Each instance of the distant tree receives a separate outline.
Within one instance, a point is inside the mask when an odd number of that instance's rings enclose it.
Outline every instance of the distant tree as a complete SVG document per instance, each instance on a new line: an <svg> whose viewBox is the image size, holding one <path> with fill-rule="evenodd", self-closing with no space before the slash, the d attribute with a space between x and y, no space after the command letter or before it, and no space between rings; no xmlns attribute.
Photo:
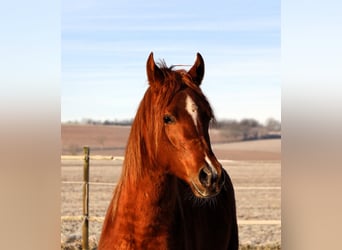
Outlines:
<svg viewBox="0 0 342 250"><path fill-rule="evenodd" d="M281 129L281 123L273 118L268 118L266 122L265 128L266 127L268 131L280 131Z"/></svg>
<svg viewBox="0 0 342 250"><path fill-rule="evenodd" d="M258 121L254 119L243 119L242 121L241 119L240 126L248 128L259 127L260 125Z"/></svg>
<svg viewBox="0 0 342 250"><path fill-rule="evenodd" d="M105 120L103 123L103 125L113 125L116 123L114 122L109 120Z"/></svg>

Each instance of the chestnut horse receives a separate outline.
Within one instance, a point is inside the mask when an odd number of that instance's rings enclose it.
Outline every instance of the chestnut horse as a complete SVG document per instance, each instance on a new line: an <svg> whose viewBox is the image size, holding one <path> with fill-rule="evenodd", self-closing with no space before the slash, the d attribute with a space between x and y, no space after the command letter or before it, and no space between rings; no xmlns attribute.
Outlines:
<svg viewBox="0 0 342 250"><path fill-rule="evenodd" d="M231 249L238 249L238 233L234 192L231 180L215 156L211 148L208 130L210 121L214 118L212 110L200 87L204 74L204 62L202 56L198 53L194 64L189 71L181 70L176 70L172 67L168 68L163 61L156 66L152 52L147 60L147 74L149 86L139 107L132 126L126 150L122 173L106 215L98 248L99 250L116 249L206 249L210 250Z"/></svg>

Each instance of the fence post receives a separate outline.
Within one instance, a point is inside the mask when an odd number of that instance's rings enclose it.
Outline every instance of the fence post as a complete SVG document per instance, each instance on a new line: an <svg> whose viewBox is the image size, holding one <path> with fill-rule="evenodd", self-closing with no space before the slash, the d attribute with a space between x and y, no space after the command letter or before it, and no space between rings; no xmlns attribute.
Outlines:
<svg viewBox="0 0 342 250"><path fill-rule="evenodd" d="M82 249L84 250L88 250L89 248L89 244L88 240L89 232L88 224L89 220L88 221L89 212L88 207L89 209L89 154L90 152L89 147L84 146L83 150L84 154L84 159L83 180L83 215L82 236Z"/></svg>

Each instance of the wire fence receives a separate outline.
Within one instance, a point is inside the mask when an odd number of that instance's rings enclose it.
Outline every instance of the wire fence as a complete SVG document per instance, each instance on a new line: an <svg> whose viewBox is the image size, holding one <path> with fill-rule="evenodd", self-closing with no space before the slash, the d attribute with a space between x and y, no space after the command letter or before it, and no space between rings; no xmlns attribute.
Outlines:
<svg viewBox="0 0 342 250"><path fill-rule="evenodd" d="M105 220L103 216L93 216L89 215L89 185L100 186L112 186L113 188L118 184L114 182L89 182L89 171L90 167L89 162L91 160L104 160L113 161L118 160L123 161L125 157L119 156L90 155L90 151L89 147L83 147L84 156L78 155L79 156L69 155L62 155L60 160L67 161L83 161L83 181L62 181L61 183L66 185L70 184L83 185L83 214L78 216L72 215L67 215L61 216L61 221L77 221L82 222L82 249L89 249L88 237L89 239L89 222L97 222L101 223ZM238 219L238 225L281 225L281 220L256 220L250 219L246 220ZM281 187L257 186L237 186L233 188L236 190L281 190ZM227 160L220 160L220 162L227 162Z"/></svg>

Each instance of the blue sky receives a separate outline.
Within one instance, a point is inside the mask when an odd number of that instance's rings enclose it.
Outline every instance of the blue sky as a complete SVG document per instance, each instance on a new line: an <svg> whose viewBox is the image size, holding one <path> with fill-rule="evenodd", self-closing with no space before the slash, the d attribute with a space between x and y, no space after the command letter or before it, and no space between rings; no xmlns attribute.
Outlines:
<svg viewBox="0 0 342 250"><path fill-rule="evenodd" d="M177 64L193 64L197 52L201 53L205 61L206 70L202 88L209 100L218 119L233 119L254 118L262 122L271 117L281 120L280 57L280 1L181 1L102 1L76 0L74 1L62 1L62 47L61 120L65 121L85 118L102 119L128 119L133 117L147 87L147 80L145 66L148 55L153 50L155 60L164 59L168 65Z"/></svg>

